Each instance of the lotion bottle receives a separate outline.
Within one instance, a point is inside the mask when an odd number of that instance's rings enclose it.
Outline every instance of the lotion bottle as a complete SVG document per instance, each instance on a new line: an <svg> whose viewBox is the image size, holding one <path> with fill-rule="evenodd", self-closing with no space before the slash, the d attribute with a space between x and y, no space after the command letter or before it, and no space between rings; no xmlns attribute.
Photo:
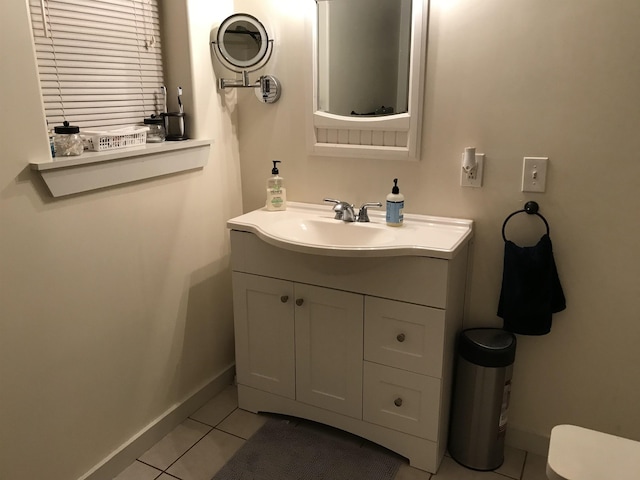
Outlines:
<svg viewBox="0 0 640 480"><path fill-rule="evenodd" d="M286 210L286 190L284 186L284 181L283 177L279 176L279 171L277 167L277 163L281 163L281 161L275 160L273 161L272 176L267 179L267 188L266 209L270 211L281 211Z"/></svg>
<svg viewBox="0 0 640 480"><path fill-rule="evenodd" d="M394 185L390 194L387 195L386 200L386 221L387 225L397 227L402 226L403 222L404 196L400 192L399 188L397 185L398 181L397 177L394 181Z"/></svg>

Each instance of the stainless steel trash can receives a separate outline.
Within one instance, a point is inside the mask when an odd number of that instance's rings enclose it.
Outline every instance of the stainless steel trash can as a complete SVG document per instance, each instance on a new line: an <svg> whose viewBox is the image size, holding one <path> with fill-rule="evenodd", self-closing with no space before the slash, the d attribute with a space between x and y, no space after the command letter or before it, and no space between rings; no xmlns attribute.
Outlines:
<svg viewBox="0 0 640 480"><path fill-rule="evenodd" d="M512 333L496 328L477 328L464 330L459 336L455 382L451 414L449 440L449 454L459 463L466 467L478 470L493 470L501 466L504 460L504 445L513 366L516 349L516 338Z"/></svg>

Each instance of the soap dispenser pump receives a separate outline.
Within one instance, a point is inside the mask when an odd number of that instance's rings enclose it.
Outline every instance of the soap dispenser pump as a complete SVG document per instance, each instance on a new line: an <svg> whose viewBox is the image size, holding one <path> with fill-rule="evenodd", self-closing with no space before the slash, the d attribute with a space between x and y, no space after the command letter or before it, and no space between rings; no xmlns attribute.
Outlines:
<svg viewBox="0 0 640 480"><path fill-rule="evenodd" d="M398 226L402 226L403 222L404 196L400 192L398 185L397 186L398 180L397 178L392 181L394 181L394 185L390 194L387 195L386 200L386 221L387 225L396 227Z"/></svg>
<svg viewBox="0 0 640 480"><path fill-rule="evenodd" d="M270 211L281 211L286 210L286 190L284 186L284 179L279 174L277 164L282 162L278 160L273 160L272 176L268 178L266 191L267 189L266 209Z"/></svg>

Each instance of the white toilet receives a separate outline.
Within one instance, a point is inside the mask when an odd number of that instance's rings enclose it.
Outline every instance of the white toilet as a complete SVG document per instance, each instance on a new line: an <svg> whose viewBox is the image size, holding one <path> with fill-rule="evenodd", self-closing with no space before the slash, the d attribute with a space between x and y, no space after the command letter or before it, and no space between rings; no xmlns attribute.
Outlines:
<svg viewBox="0 0 640 480"><path fill-rule="evenodd" d="M554 480L640 480L640 442L627 439L571 425L558 425L552 429L546 472L548 479Z"/></svg>

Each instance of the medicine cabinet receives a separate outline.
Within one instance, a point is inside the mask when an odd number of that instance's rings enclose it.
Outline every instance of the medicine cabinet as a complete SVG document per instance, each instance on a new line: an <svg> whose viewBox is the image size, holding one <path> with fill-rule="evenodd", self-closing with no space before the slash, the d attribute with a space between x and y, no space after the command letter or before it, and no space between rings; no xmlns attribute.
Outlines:
<svg viewBox="0 0 640 480"><path fill-rule="evenodd" d="M357 157L408 160L417 160L420 155L420 139L427 42L428 0L314 0L316 4L311 21L312 71L313 94L308 132L308 143L312 154L322 156Z"/></svg>

